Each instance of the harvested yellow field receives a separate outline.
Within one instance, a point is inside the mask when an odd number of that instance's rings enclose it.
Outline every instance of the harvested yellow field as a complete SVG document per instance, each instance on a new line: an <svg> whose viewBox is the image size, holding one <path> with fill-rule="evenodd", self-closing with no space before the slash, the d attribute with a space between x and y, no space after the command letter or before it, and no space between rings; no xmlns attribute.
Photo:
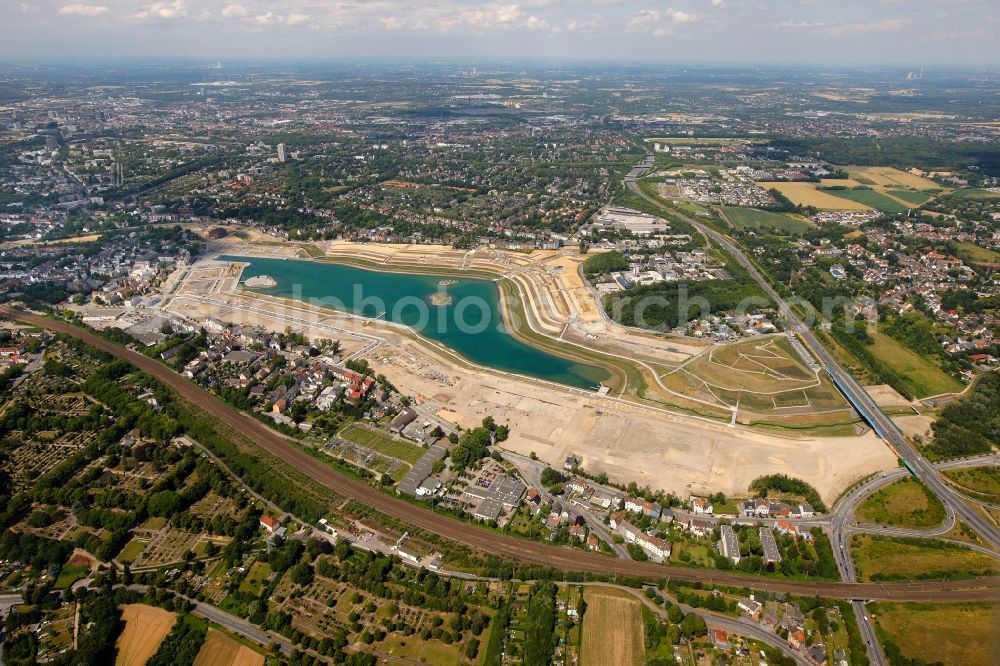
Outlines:
<svg viewBox="0 0 1000 666"><path fill-rule="evenodd" d="M162 641L170 631L176 620L176 615L163 609L141 604L130 604L122 607L122 617L126 624L125 628L117 643L118 652L115 666L143 666L155 653Z"/></svg>
<svg viewBox="0 0 1000 666"><path fill-rule="evenodd" d="M860 203L834 196L817 190L817 183L801 182L760 182L760 186L766 189L775 189L797 205L810 206L824 210L871 210L871 208ZM847 181L837 181L842 185Z"/></svg>
<svg viewBox="0 0 1000 666"><path fill-rule="evenodd" d="M844 187L853 188L866 186L866 184L852 178L840 179L831 179L820 179L819 186L823 188L834 187Z"/></svg>
<svg viewBox="0 0 1000 666"><path fill-rule="evenodd" d="M202 646L194 662L194 666L263 666L265 660L263 655L238 642L221 632L214 629L210 629Z"/></svg>
<svg viewBox="0 0 1000 666"><path fill-rule="evenodd" d="M584 618L582 644L582 666L639 666L644 663L643 625L640 602L629 593L618 590L588 588L584 595L587 608Z"/></svg>
<svg viewBox="0 0 1000 666"><path fill-rule="evenodd" d="M867 185L888 188L906 188L920 190L942 189L940 185L928 179L891 167L857 167L848 170L852 177Z"/></svg>

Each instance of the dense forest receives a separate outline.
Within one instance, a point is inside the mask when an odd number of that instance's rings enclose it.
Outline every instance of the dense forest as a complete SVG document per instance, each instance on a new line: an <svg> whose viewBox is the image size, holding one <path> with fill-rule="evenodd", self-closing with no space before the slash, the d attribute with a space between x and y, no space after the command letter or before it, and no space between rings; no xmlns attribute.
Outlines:
<svg viewBox="0 0 1000 666"><path fill-rule="evenodd" d="M1000 446L1000 375L992 372L982 376L972 393L966 398L945 408L936 422L932 426L934 437L932 442L924 449L928 456L937 459L987 453L995 446Z"/></svg>
<svg viewBox="0 0 1000 666"><path fill-rule="evenodd" d="M966 142L944 142L915 137L845 138L825 137L821 138L778 138L771 141L770 146L796 155L815 156L835 164L875 166L891 166L905 169L915 166L931 169L946 166L977 166L982 173L989 175L1000 175L1000 153L991 146Z"/></svg>
<svg viewBox="0 0 1000 666"><path fill-rule="evenodd" d="M732 310L742 303L750 303L746 311L751 312L760 307L770 307L770 303L756 284L737 280L711 280L705 281L662 283L636 287L627 291L609 295L605 300L605 308L610 316L624 325L659 330L664 330L686 325L689 321Z"/></svg>

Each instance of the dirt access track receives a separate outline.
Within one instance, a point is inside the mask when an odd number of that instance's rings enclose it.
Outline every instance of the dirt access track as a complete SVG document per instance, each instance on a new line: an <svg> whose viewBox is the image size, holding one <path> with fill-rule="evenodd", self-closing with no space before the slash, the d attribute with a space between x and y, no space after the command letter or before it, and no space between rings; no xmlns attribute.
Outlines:
<svg viewBox="0 0 1000 666"><path fill-rule="evenodd" d="M720 571L705 571L611 558L597 554L514 538L433 512L387 494L365 483L347 477L296 448L287 440L248 415L239 412L177 373L154 360L70 324L41 316L0 307L0 317L13 319L73 337L125 361L156 378L227 426L243 434L265 451L281 459L288 465L341 495L362 503L398 520L486 553L523 562L569 572L630 576L651 580L668 578L744 587L777 592L845 599L865 599L937 602L981 600L1000 600L1000 577L954 581L900 583L896 584L786 581Z"/></svg>

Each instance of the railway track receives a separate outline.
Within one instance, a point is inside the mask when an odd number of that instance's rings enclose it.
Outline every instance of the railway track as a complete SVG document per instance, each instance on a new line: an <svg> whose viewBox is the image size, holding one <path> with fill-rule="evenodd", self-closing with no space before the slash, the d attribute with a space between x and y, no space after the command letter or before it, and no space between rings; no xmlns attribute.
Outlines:
<svg viewBox="0 0 1000 666"><path fill-rule="evenodd" d="M830 598L938 602L985 600L1000 601L1000 576L972 580L882 584L778 580L728 572L669 567L650 562L629 561L512 537L441 515L385 493L363 482L350 478L323 464L297 448L289 441L248 415L238 411L176 372L152 359L72 324L0 306L0 316L73 337L129 363L136 368L156 378L223 424L240 432L266 452L279 458L291 467L339 494L366 505L407 524L486 553L521 562L577 573L630 576L654 580L664 578L810 596L817 595Z"/></svg>

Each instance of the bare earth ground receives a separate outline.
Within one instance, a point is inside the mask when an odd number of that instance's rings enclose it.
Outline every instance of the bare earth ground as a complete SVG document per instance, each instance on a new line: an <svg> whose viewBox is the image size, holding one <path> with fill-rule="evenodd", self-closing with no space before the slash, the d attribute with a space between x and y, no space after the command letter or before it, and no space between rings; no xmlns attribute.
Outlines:
<svg viewBox="0 0 1000 666"><path fill-rule="evenodd" d="M214 629L210 629L203 644L194 661L194 666L263 666L265 660L264 656L230 638L223 633Z"/></svg>
<svg viewBox="0 0 1000 666"><path fill-rule="evenodd" d="M889 385L884 384L867 386L864 388L880 407L885 408L896 408L909 406L909 401Z"/></svg>
<svg viewBox="0 0 1000 666"><path fill-rule="evenodd" d="M901 416L894 416L893 420L906 436L911 438L918 435L926 441L932 439L931 423L935 420L929 416L915 415L905 415Z"/></svg>
<svg viewBox="0 0 1000 666"><path fill-rule="evenodd" d="M141 604L130 604L122 607L122 616L127 625L117 642L118 652L115 666L143 666L156 651L160 643L170 631L176 619L176 615L163 609Z"/></svg>
<svg viewBox="0 0 1000 666"><path fill-rule="evenodd" d="M633 597L617 590L588 589L584 593L587 610L584 616L581 652L583 666L634 666L644 663L643 627L640 602Z"/></svg>
<svg viewBox="0 0 1000 666"><path fill-rule="evenodd" d="M510 425L513 432L504 447L526 455L533 452L546 462L558 467L570 453L580 456L588 473L607 472L612 479L682 493L722 491L734 495L746 494L749 483L763 474L783 472L811 483L828 500L859 478L896 465L895 456L872 434L859 437L792 438L675 414L631 402L470 366L438 346L382 321L373 321L252 294L232 292L238 279L222 261L194 265L164 307L180 315L202 320L207 316L281 331L289 326L309 336L340 339L345 354L359 353L368 358L376 372L382 372L405 394L412 395L427 412L467 428L479 424L486 414ZM386 259L406 253L420 257L431 257L423 246L411 251L410 246L363 245L361 252ZM636 335L627 344L634 346L687 345L685 340ZM226 252L278 256L278 249L293 255L294 247L227 247ZM471 262L466 252L436 247L440 261ZM570 286L580 279L575 269L559 277ZM705 350L692 344L679 357ZM511 262L530 261L519 254ZM568 261L552 254L560 263Z"/></svg>

